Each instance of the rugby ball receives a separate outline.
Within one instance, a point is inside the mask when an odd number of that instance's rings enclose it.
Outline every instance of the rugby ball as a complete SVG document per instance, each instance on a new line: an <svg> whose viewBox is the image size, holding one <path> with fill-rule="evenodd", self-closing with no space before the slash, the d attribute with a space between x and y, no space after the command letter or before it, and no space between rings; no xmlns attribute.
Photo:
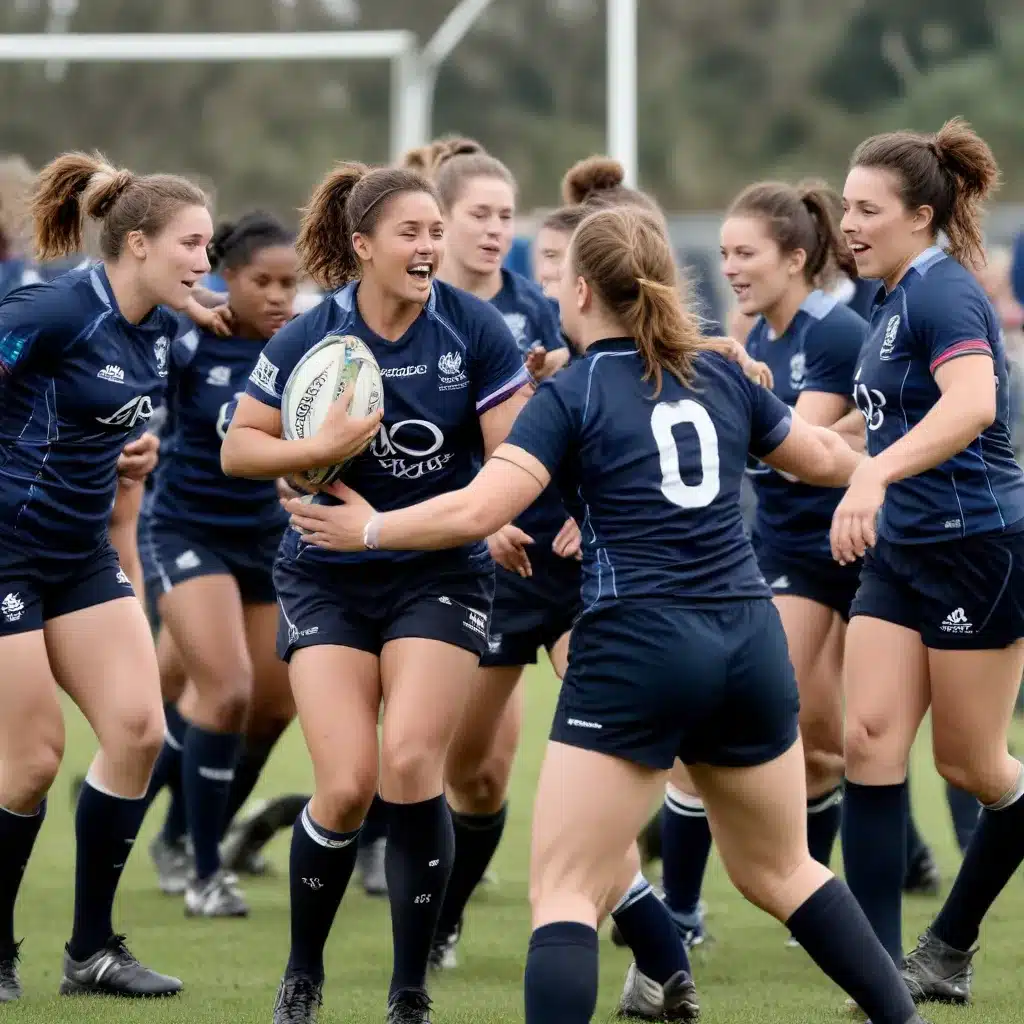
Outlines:
<svg viewBox="0 0 1024 1024"><path fill-rule="evenodd" d="M354 336L329 335L309 350L295 366L283 390L281 411L284 439L295 440L311 437L319 431L333 402L352 389L352 398L349 413L352 417L361 418L383 408L383 392L380 368L369 347L360 339ZM311 486L325 485L338 479L347 462L295 474Z"/></svg>

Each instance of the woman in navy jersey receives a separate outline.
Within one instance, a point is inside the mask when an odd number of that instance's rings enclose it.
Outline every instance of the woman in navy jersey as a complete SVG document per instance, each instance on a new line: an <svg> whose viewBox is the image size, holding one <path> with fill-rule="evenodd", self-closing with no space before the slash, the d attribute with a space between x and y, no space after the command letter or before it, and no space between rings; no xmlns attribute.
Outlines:
<svg viewBox="0 0 1024 1024"><path fill-rule="evenodd" d="M243 897L221 865L218 848L227 814L234 773L258 695L272 699L288 689L286 668L276 655L277 605L271 570L286 522L274 482L226 478L220 466L220 444L264 343L290 319L299 274L292 236L266 214L256 213L218 228L209 246L210 263L224 275L235 326L234 337L223 338L193 326L171 346L167 428L150 503L140 525L140 545L149 597L179 655L189 685L180 708L168 710L169 734L150 792L160 789L171 772L181 772L187 832L192 841L194 868L184 889L186 914L205 917L239 917L249 913ZM159 870L182 858L183 837L171 845L166 828L151 851Z"/></svg>
<svg viewBox="0 0 1024 1024"><path fill-rule="evenodd" d="M514 524L516 537L525 542L526 575L503 568L501 562L514 560L517 552L502 530L488 540L496 565L494 602L489 624L488 643L461 722L448 750L445 778L455 835L455 858L440 917L431 962L434 967L453 967L467 901L481 880L499 844L505 823L508 784L521 730L522 692L518 685L526 665L536 664L538 648L545 647L558 678L564 674L570 626L579 606L578 532L573 526L555 489L548 489ZM508 168L469 139L436 142L420 159L437 187L445 219L446 247L439 278L490 303L500 312L513 335L521 355L538 376L548 376L568 361L568 351L560 336L556 308L532 282L502 267L514 234L516 183Z"/></svg>
<svg viewBox="0 0 1024 1024"><path fill-rule="evenodd" d="M697 320L680 303L673 256L662 226L649 214L631 207L594 212L576 229L560 297L562 326L585 358L541 385L503 444L467 488L409 508L380 513L343 484L331 487L342 508L288 505L310 543L325 550L435 549L468 542L521 512L555 476L578 501L583 518L583 612L576 627L535 805L531 883L534 927L525 974L526 1024L581 1024L590 1020L597 1000L597 923L621 890L621 861L676 755L688 762L709 808L727 870L746 897L787 922L806 950L839 984L869 1004L875 1024L909 1024L917 1019L909 994L849 891L806 848L805 768L797 725L797 692L779 616L744 533L737 496L749 450L783 470L822 485L842 485L860 459L833 432L808 424L718 354L704 353ZM697 1001L686 969L663 987L675 1019L693 1019Z"/></svg>
<svg viewBox="0 0 1024 1024"><path fill-rule="evenodd" d="M169 352L178 322L163 306L181 307L208 266L205 248L212 230L203 192L187 180L167 175L138 176L82 154L65 154L41 171L31 203L40 258L60 256L78 249L84 215L100 220L101 263L53 282L16 290L0 306L0 499L5 527L0 549L0 658L4 664L0 748L6 769L0 800L0 924L0 985L5 1000L19 996L12 918L17 886L42 821L44 799L62 758L63 728L57 685L67 692L89 720L101 744L78 799L75 824L77 844L74 925L66 950L60 991L65 994L168 995L179 991L182 983L139 965L110 923L115 890L144 814L144 796L163 733L158 674L148 623L106 534L125 446L138 436L165 392Z"/></svg>
<svg viewBox="0 0 1024 1024"><path fill-rule="evenodd" d="M847 877L893 960L901 960L900 884L904 870L903 823L907 806L905 772L911 746L929 705L936 766L945 779L975 794L985 807L946 905L903 966L915 998L966 1002L970 995L973 949L983 915L1024 858L1024 766L1007 752L1007 732L1024 662L1024 475L1014 459L1010 440L1006 356L995 311L969 269L981 255L980 204L997 183L998 170L989 147L962 121L954 119L933 136L902 132L872 137L857 147L844 190L844 228L862 276L882 279L855 382L854 396L867 425L868 459L858 468L833 518L832 545L836 558L847 564L867 552L848 630L846 656L846 792L843 848ZM935 245L940 232L949 239L948 253Z"/></svg>
<svg viewBox="0 0 1024 1024"><path fill-rule="evenodd" d="M452 823L442 791L445 755L485 650L494 570L485 544L471 544L450 552L409 555L325 553L293 531L286 532L274 573L280 607L279 653L288 661L293 694L314 767L315 793L295 824L291 854L292 948L274 1013L279 1024L312 1020L321 999L324 944L353 868L358 831L378 785L378 709L384 699L379 786L387 813L387 872L395 954L387 1017L394 1024L430 1021L424 975L453 855ZM435 279L444 249L444 224L435 189L424 177L407 169L341 164L320 183L305 212L298 247L308 273L333 294L279 332L263 351L233 419L222 449L222 463L229 474L269 479L343 461L373 436L372 445L348 465L345 476L383 507L398 507L466 485L479 468L481 455L499 446L526 397L529 374L502 316L491 305ZM354 333L370 347L382 370L384 418L350 419L338 402L319 434L305 441L281 439L281 391L298 360L324 336Z"/></svg>

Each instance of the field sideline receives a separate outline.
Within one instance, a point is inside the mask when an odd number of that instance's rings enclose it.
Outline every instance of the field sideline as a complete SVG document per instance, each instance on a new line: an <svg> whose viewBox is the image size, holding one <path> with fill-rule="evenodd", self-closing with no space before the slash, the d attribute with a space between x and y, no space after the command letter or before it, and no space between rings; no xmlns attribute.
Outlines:
<svg viewBox="0 0 1024 1024"><path fill-rule="evenodd" d="M152 810L128 868L114 918L141 960L186 981L182 998L159 1002L73 1001L56 997L62 947L70 931L73 869L73 820L67 795L73 773L85 770L95 745L82 719L69 708L66 762L50 799L48 816L22 889L15 931L24 938L22 972L26 998L0 1010L0 1020L29 1024L138 1021L267 1024L288 946L287 868L288 840L283 833L269 849L277 876L245 883L253 914L248 921L187 921L180 898L163 897L158 891L145 849L162 816L162 801ZM522 971L530 924L527 902L528 832L533 790L555 695L554 679L545 665L528 678L526 734L516 772L508 829L495 865L501 884L478 895L470 905L459 970L441 975L432 986L437 1024L493 1024L522 1020ZM785 929L741 900L714 861L706 895L711 910L707 925L717 941L693 962L706 1020L710 1024L789 1024L844 1020L841 993L820 975L802 952L784 947ZM386 902L367 899L355 882L341 909L327 952L328 979L321 1022L382 1022L390 959L390 927ZM1020 921L1024 918L1024 878L1017 877L989 916L977 965L976 1008L966 1011L930 1006L925 1015L935 1024L969 1020L975 1024L1023 1024ZM938 855L947 887L958 860L939 781L921 743L914 785L919 824ZM257 796L305 789L311 773L298 731L293 727L274 756ZM602 940L601 1000L595 1020L612 1018L629 956ZM937 901L915 898L906 907L908 947L936 909Z"/></svg>

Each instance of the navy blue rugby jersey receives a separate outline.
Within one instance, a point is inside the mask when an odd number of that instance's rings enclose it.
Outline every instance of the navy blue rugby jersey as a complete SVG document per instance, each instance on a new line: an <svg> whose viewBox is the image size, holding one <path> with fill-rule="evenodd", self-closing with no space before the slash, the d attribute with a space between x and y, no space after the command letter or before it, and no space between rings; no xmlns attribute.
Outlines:
<svg viewBox="0 0 1024 1024"><path fill-rule="evenodd" d="M155 521L184 522L195 528L265 531L279 528L283 531L288 516L280 506L273 481L227 477L221 469L220 447L235 410L261 352L262 343L242 338L223 338L202 330L183 318L187 330L170 348L167 415L161 434L160 461L155 472L152 503L149 511Z"/></svg>
<svg viewBox="0 0 1024 1024"><path fill-rule="evenodd" d="M643 364L631 339L609 339L589 347L587 357L544 382L516 420L507 442L536 456L556 478L571 510L578 511L584 548L582 598L587 607L620 599L665 598L693 604L772 597L744 532L739 497L748 451L762 458L786 439L792 422L789 408L769 391L748 381L735 364L711 351L698 355L696 381L688 388L666 373L660 397L653 398L654 382L643 382Z"/></svg>
<svg viewBox="0 0 1024 1024"><path fill-rule="evenodd" d="M140 436L165 393L170 347L178 329L177 317L165 309L155 309L137 326L122 317L102 265L65 275L53 283L31 285L13 292L0 304L0 521L0 563L34 565L44 558L58 560L79 557L94 551L105 535L117 487L116 463L124 445Z"/></svg>
<svg viewBox="0 0 1024 1024"><path fill-rule="evenodd" d="M381 367L385 418L369 449L351 462L342 479L381 512L404 507L467 485L480 468L484 451L478 416L514 395L530 378L517 347L500 313L490 304L442 282L434 281L426 306L403 337L392 343L378 336L364 323L356 304L357 281L347 285L286 325L267 343L249 379L245 393L279 410L284 386L300 357L329 334L354 334L367 344ZM307 561L360 562L370 559L406 560L419 557L419 552L332 552L303 544L295 530L287 531L281 553ZM485 543L479 542L462 551L474 567L485 568L491 564Z"/></svg>
<svg viewBox="0 0 1024 1024"><path fill-rule="evenodd" d="M986 295L971 273L936 246L921 253L890 293L878 293L868 335L855 376L854 398L867 423L868 454L875 457L915 427L941 397L933 375L938 368L958 356L981 353L992 356L996 381L997 408L994 422L964 450L937 467L888 486L879 526L881 535L893 543L924 543L1002 531L1024 521L1024 473L1016 462L1010 439L1010 392L1004 348L998 318Z"/></svg>
<svg viewBox="0 0 1024 1024"><path fill-rule="evenodd" d="M866 321L837 299L818 291L810 293L783 334L776 338L763 316L758 318L748 335L747 350L752 357L765 363L772 369L775 395L792 408L804 391L850 396L859 353L868 329ZM758 542L791 555L830 558L829 533L832 517L843 493L842 489L817 487L787 478L761 463L750 469L758 500L753 532Z"/></svg>
<svg viewBox="0 0 1024 1024"><path fill-rule="evenodd" d="M41 282L42 278L32 264L19 258L0 260L0 301L14 289Z"/></svg>
<svg viewBox="0 0 1024 1024"><path fill-rule="evenodd" d="M557 307L534 282L508 270L502 270L503 286L491 302L502 314L524 358L535 345L542 345L548 352L565 348L566 344L562 337ZM533 538L537 544L550 545L565 522L567 514L556 487L550 485L514 523Z"/></svg>

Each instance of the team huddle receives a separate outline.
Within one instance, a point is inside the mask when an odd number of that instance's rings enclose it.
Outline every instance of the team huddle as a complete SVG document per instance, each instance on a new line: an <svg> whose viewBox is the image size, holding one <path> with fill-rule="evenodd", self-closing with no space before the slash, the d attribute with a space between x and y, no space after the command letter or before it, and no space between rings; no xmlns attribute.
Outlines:
<svg viewBox="0 0 1024 1024"><path fill-rule="evenodd" d="M899 132L870 138L855 150L841 197L820 184L757 183L736 197L721 227L722 270L750 327L742 340L707 337L686 298L662 210L602 157L572 167L536 238L536 283L503 267L513 236L517 185L508 168L469 139L443 139L388 168L339 163L310 196L296 236L262 212L214 228L204 192L179 176L133 174L79 153L59 156L36 177L30 204L39 259L80 256L85 222L99 225L98 256L47 282L13 274L0 314L0 658L5 666L0 756L0 1002L21 997L14 906L64 748L59 686L86 715L100 746L76 797L75 907L59 992L135 997L176 995L183 982L139 963L111 919L119 877L151 801L167 787L167 815L150 851L161 888L199 918L247 916L240 875L263 870L259 848L277 828L290 827L290 951L272 1011L273 1024L313 1024L324 996L324 947L351 876L390 902L394 956L386 1009L389 1024L429 1023L428 974L473 953L470 902L500 842L522 714L522 673L544 647L561 685L533 810L526 1024L589 1023L598 1001L598 926L611 916L614 940L633 952L618 1008L623 1018L693 1022L702 1011L688 951L705 939L701 887L712 836L732 882L847 994L849 1012L875 1024L922 1024L918 1003L969 1003L980 924L1024 857L1024 768L1007 750L1007 732L1024 665L1024 477L1010 445L1006 355L996 314L972 271L983 262L979 207L999 180L991 150L959 119L933 135ZM950 896L914 950L903 951L901 897L915 863L906 774L910 748L930 707L936 768L968 800L969 842ZM255 822L238 818L281 734L297 716L312 765L315 788ZM660 800L664 896L645 879L637 838ZM740 505L746 480L758 497L751 528ZM839 836L847 881L828 869ZM296 316L304 281L320 290ZM865 318L843 299L866 293Z"/></svg>

